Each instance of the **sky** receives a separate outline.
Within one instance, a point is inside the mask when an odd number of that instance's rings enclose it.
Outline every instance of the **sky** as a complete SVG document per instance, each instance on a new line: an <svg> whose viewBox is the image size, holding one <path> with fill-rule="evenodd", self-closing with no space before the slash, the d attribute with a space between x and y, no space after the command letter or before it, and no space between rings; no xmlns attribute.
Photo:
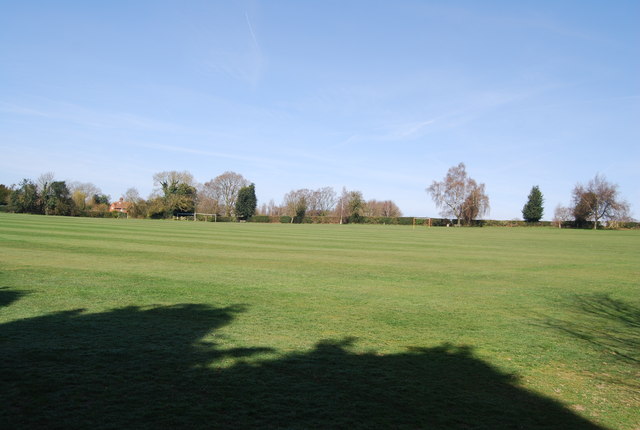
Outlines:
<svg viewBox="0 0 640 430"><path fill-rule="evenodd" d="M640 1L632 1L296 1L38 1L0 1L0 184L9 185L53 171L57 180L92 182L115 201L133 186L145 197L154 191L153 173L188 170L202 184L229 170L255 183L258 203L280 202L291 189L327 187L361 191L366 199L393 200L406 216L438 217L439 211L425 190L434 180L441 181L449 168L463 161L470 177L485 185L491 204L490 219L520 219L531 187L538 184L545 198L545 219L551 219L557 204L569 205L573 187L600 174L619 186L620 195L630 203L633 217L640 218Z"/></svg>

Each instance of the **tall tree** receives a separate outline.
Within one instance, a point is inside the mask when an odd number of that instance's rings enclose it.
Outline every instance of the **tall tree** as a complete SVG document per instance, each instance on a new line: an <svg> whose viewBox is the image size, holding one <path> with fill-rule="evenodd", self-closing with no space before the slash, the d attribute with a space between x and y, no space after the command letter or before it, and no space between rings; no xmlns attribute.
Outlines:
<svg viewBox="0 0 640 430"><path fill-rule="evenodd" d="M364 206L364 215L374 217L399 217L403 215L397 205L391 200L379 201L373 199L366 202Z"/></svg>
<svg viewBox="0 0 640 430"><path fill-rule="evenodd" d="M254 215L256 211L257 205L257 200L255 192L255 186L252 182L249 186L243 187L239 190L236 202L235 211L237 217L244 220L248 219Z"/></svg>
<svg viewBox="0 0 640 430"><path fill-rule="evenodd" d="M92 183L72 182L67 185L77 209L84 210L96 205L94 195L102 195L101 189Z"/></svg>
<svg viewBox="0 0 640 430"><path fill-rule="evenodd" d="M266 203L263 213L264 215L273 216L279 216L284 215L284 211L282 207L283 206L278 206L272 198L267 205Z"/></svg>
<svg viewBox="0 0 640 430"><path fill-rule="evenodd" d="M485 184L480 184L471 188L468 196L463 204L462 217L465 223L469 224L479 216L481 216L488 212L489 206L489 199L485 192Z"/></svg>
<svg viewBox="0 0 640 430"><path fill-rule="evenodd" d="M544 210L543 207L543 196L538 186L533 186L529 194L527 203L524 206L522 210L523 218L526 222L538 222L542 218Z"/></svg>
<svg viewBox="0 0 640 430"><path fill-rule="evenodd" d="M19 186L13 188L10 197L10 202L11 210L18 213L26 213L39 214L43 213L41 201L38 191L37 185L29 179L24 179L17 185Z"/></svg>
<svg viewBox="0 0 640 430"><path fill-rule="evenodd" d="M159 186L163 194L163 200L167 213L172 213L175 217L178 213L191 212L195 211L197 193L196 192L195 181L191 173L184 171L182 172L172 171L156 173L153 178L155 185Z"/></svg>
<svg viewBox="0 0 640 430"><path fill-rule="evenodd" d="M345 188L343 188L341 195L336 206L335 212L340 218L340 223L346 222L349 223L358 223L361 221L365 207L365 201L362 192L354 190L350 191Z"/></svg>
<svg viewBox="0 0 640 430"><path fill-rule="evenodd" d="M462 220L469 222L479 216L485 215L489 210L489 199L485 192L485 186L468 177L464 163L458 165L450 168L442 182L434 181L426 190L431 196L437 207L441 208L441 213L443 216L456 218L458 227Z"/></svg>
<svg viewBox="0 0 640 430"><path fill-rule="evenodd" d="M605 177L598 174L585 185L578 183L573 190L573 211L577 224L584 220L593 221L593 228L597 229L599 222L603 220L615 220L624 218L628 216L629 206L627 202L620 198L617 184L613 184L607 181Z"/></svg>
<svg viewBox="0 0 640 430"><path fill-rule="evenodd" d="M138 218L142 218L148 215L148 208L147 203L144 199L140 197L139 191L135 188L128 188L123 197L123 200L128 203L127 212L127 217Z"/></svg>
<svg viewBox="0 0 640 430"><path fill-rule="evenodd" d="M211 198L217 200L219 203L226 216L231 216L235 209L236 202L240 188L250 185L249 181L239 174L231 171L227 171L208 182L205 183L203 187Z"/></svg>
<svg viewBox="0 0 640 430"><path fill-rule="evenodd" d="M337 199L335 191L332 187L325 187L317 189L313 193L313 207L314 215L318 215L321 216L326 215L334 209Z"/></svg>
<svg viewBox="0 0 640 430"><path fill-rule="evenodd" d="M0 205L4 205L9 204L9 200L11 193L11 189L8 187L2 184L0 184Z"/></svg>
<svg viewBox="0 0 640 430"><path fill-rule="evenodd" d="M48 172L41 174L38 178L37 183L37 187L39 198L39 205L42 209L42 213L47 214L47 204L46 200L49 193L49 188L54 179L55 174L52 172Z"/></svg>
<svg viewBox="0 0 640 430"><path fill-rule="evenodd" d="M310 206L313 192L308 189L301 189L297 190L292 190L284 196L283 206L285 207L286 212L291 218L291 222L302 222Z"/></svg>
<svg viewBox="0 0 640 430"><path fill-rule="evenodd" d="M554 211L554 215L553 222L558 228L562 228L563 223L571 220L573 213L572 209L558 204Z"/></svg>
<svg viewBox="0 0 640 430"><path fill-rule="evenodd" d="M46 215L60 215L67 216L75 214L75 205L65 181L54 181L48 184L47 191L42 197L44 205L44 210Z"/></svg>

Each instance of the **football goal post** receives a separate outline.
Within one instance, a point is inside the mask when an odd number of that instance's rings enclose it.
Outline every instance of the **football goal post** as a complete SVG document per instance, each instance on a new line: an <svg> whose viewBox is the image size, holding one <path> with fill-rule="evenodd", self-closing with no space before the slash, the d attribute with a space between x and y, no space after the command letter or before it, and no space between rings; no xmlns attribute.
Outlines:
<svg viewBox="0 0 640 430"><path fill-rule="evenodd" d="M431 227L432 223L431 222L431 218L421 217L414 217L413 220L413 229L415 229L416 225L420 225L420 224L427 227Z"/></svg>
<svg viewBox="0 0 640 430"><path fill-rule="evenodd" d="M177 216L180 217L193 217L193 221L197 221L198 220L198 216L204 217L204 221L207 221L208 217L212 217L215 223L216 221L217 223L217 214L213 214L201 213L194 212L192 213L178 213Z"/></svg>

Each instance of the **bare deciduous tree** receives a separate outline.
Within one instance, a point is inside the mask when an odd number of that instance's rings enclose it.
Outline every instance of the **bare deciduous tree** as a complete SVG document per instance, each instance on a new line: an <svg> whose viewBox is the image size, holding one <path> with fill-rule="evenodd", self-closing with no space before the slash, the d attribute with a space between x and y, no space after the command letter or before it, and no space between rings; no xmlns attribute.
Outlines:
<svg viewBox="0 0 640 430"><path fill-rule="evenodd" d="M132 187L127 190L123 196L123 200L128 203L127 211L127 215L134 218L143 217L147 215L147 203L140 195L137 189Z"/></svg>
<svg viewBox="0 0 640 430"><path fill-rule="evenodd" d="M300 189L298 190L292 190L284 196L283 205L288 215L292 218L292 223L294 219L302 220L309 209L313 193L310 189Z"/></svg>
<svg viewBox="0 0 640 430"><path fill-rule="evenodd" d="M270 216L280 216L284 214L284 211L282 207L277 205L273 199L271 199L266 207L265 212L264 214Z"/></svg>
<svg viewBox="0 0 640 430"><path fill-rule="evenodd" d="M398 217L402 216L402 213L398 207L394 202L390 200L380 201L374 199L366 202L364 206L364 215L372 217Z"/></svg>
<svg viewBox="0 0 640 430"><path fill-rule="evenodd" d="M558 228L562 228L563 223L569 221L573 218L573 212L571 208L566 207L559 205L555 208L553 222Z"/></svg>
<svg viewBox="0 0 640 430"><path fill-rule="evenodd" d="M458 227L461 223L461 220L470 221L479 216L485 215L489 210L489 199L485 192L485 188L484 184L477 184L476 181L468 177L464 163L460 164L449 169L443 181L439 182L435 181L426 190L432 197L437 207L441 208L441 215L456 218Z"/></svg>
<svg viewBox="0 0 640 430"><path fill-rule="evenodd" d="M214 189L206 184L199 185L197 193L198 196L197 201L197 212L209 214L220 214L222 210L216 194Z"/></svg>
<svg viewBox="0 0 640 430"><path fill-rule="evenodd" d="M618 186L607 181L605 177L597 174L587 185L577 184L573 191L573 213L576 221L585 220L593 221L594 225L593 229L597 229L598 223L602 220L616 220L628 217L629 213L629 207L628 203L619 197Z"/></svg>
<svg viewBox="0 0 640 430"><path fill-rule="evenodd" d="M241 175L235 172L227 171L208 182L205 183L203 187L203 192L212 199L217 201L226 216L231 216L234 212L239 190L243 187L249 186L250 182Z"/></svg>
<svg viewBox="0 0 640 430"><path fill-rule="evenodd" d="M123 197L124 201L132 203L137 203L143 200L140 196L139 192L136 188L132 187L132 188L127 189Z"/></svg>
<svg viewBox="0 0 640 430"><path fill-rule="evenodd" d="M474 187L472 186L469 194L463 205L462 217L467 224L469 224L479 216L481 216L488 212L489 208L489 199L485 192L485 184L480 184ZM474 183L475 185L475 181L471 180Z"/></svg>
<svg viewBox="0 0 640 430"><path fill-rule="evenodd" d="M343 188L342 193L337 203L335 210L336 215L340 217L341 225L346 217L348 222L355 223L359 222L364 210L365 202L361 191L349 191L345 188Z"/></svg>
<svg viewBox="0 0 640 430"><path fill-rule="evenodd" d="M334 208L336 200L336 194L332 187L326 187L315 190L305 189L293 190L285 195L283 203L283 207L286 213L293 217L300 217L300 214L315 216L325 216Z"/></svg>
<svg viewBox="0 0 640 430"><path fill-rule="evenodd" d="M52 172L47 172L40 175L37 181L38 191L42 194L46 194L49 186L54 180L55 174Z"/></svg>
<svg viewBox="0 0 640 430"><path fill-rule="evenodd" d="M180 184L184 184L191 187L195 187L196 183L192 174L187 171L180 172L176 171L163 171L165 172L160 172L153 175L154 185L159 186L165 196L175 193L175 191Z"/></svg>
<svg viewBox="0 0 640 430"><path fill-rule="evenodd" d="M313 193L313 200L315 215L321 216L326 215L334 209L337 199L335 191L332 187L326 187L315 190Z"/></svg>
<svg viewBox="0 0 640 430"><path fill-rule="evenodd" d="M163 201L166 214L171 213L176 216L180 213L186 212L191 213L195 210L197 196L196 187L196 183L192 174L186 171L181 172L175 171L166 171L153 174L154 185L159 186L163 194Z"/></svg>
<svg viewBox="0 0 640 430"><path fill-rule="evenodd" d="M87 206L87 204L91 205L94 196L99 195L102 193L101 189L92 183L75 182L71 182L68 186L69 190L76 205L80 209L85 209Z"/></svg>

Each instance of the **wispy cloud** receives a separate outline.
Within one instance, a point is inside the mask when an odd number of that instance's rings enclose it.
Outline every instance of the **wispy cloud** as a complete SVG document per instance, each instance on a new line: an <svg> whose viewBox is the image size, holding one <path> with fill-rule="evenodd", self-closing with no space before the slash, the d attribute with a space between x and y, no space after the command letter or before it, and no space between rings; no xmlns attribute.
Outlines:
<svg viewBox="0 0 640 430"><path fill-rule="evenodd" d="M257 165L263 165L287 167L303 167L303 164L294 162L289 159L269 157L251 156L244 155L243 153L233 153L214 151L191 147L176 145L142 142L130 142L130 144L147 149L158 151L189 154L207 157L228 159L251 163Z"/></svg>
<svg viewBox="0 0 640 430"><path fill-rule="evenodd" d="M245 11L245 16L246 20L249 30L251 36L256 49L260 52L260 47L257 40L253 27L249 18L248 12Z"/></svg>
<svg viewBox="0 0 640 430"><path fill-rule="evenodd" d="M363 142L388 142L408 140L417 138L424 134L427 127L435 122L434 118L428 120L413 122L408 122L374 132L365 134L354 134L336 146L345 146L351 144Z"/></svg>
<svg viewBox="0 0 640 430"><path fill-rule="evenodd" d="M254 87L260 83L266 66L266 59L264 55L255 30L248 13L244 11L244 19L246 26L246 31L236 38L231 38L224 42L226 46L212 49L206 54L207 58L202 62L207 70L211 72L225 75L235 80L245 82Z"/></svg>
<svg viewBox="0 0 640 430"><path fill-rule="evenodd" d="M167 132L175 132L183 128L170 122L156 120L151 118L127 112L114 112L92 109L76 104L63 101L40 100L37 107L0 101L0 112L16 115L36 117L47 119L69 122L78 125L94 128L117 129L138 129L146 131Z"/></svg>

